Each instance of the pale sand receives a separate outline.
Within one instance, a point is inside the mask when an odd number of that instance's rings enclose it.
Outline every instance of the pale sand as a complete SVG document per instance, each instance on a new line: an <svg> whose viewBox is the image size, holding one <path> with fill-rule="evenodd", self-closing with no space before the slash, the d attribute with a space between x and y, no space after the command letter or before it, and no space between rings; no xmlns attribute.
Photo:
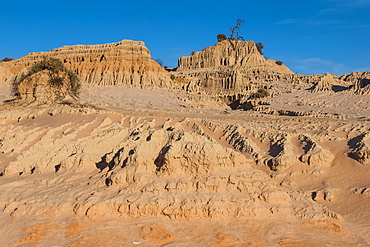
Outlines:
<svg viewBox="0 0 370 247"><path fill-rule="evenodd" d="M5 173L0 178L0 246L370 246L370 166L366 162L362 164L348 155L354 148L354 138L369 132L369 96L356 96L348 94L313 93L302 91L270 99L270 109L309 113L305 116L268 115L262 112L232 111L226 108L209 109L184 102L182 96L171 93L129 88L93 87L84 89L81 99L93 103L97 108L81 110L67 107L29 107L0 112L0 172ZM9 89L4 87L0 89L0 100L9 99ZM309 152L311 144L302 141L302 135L308 137L316 148ZM277 171L269 169L271 164L276 165Z"/></svg>

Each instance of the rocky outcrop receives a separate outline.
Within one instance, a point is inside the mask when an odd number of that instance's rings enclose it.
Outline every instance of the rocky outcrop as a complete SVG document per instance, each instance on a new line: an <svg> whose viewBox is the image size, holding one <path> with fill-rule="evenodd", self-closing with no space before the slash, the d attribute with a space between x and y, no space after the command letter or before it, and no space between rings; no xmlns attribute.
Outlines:
<svg viewBox="0 0 370 247"><path fill-rule="evenodd" d="M226 41L219 42L214 46L207 47L200 52L193 52L192 55L179 58L179 66L177 70L180 72L182 71L208 69L225 68L235 67L240 68L242 73L251 72L255 72L260 69L264 71L269 70L279 73L290 74L294 74L284 65L278 65L275 61L264 58L259 52L254 42L253 41L225 40Z"/></svg>
<svg viewBox="0 0 370 247"><path fill-rule="evenodd" d="M354 85L359 79L367 81L368 80L370 80L370 71L365 71L367 72L355 72L347 74L345 74L339 77L339 79L346 82L350 85Z"/></svg>
<svg viewBox="0 0 370 247"><path fill-rule="evenodd" d="M358 161L363 164L369 164L370 162L370 133L366 133L359 136L358 136L350 141L349 144L352 148L352 149L349 153L349 155Z"/></svg>
<svg viewBox="0 0 370 247"><path fill-rule="evenodd" d="M370 94L370 79L359 78L357 82L353 85L353 90L355 94L363 95Z"/></svg>
<svg viewBox="0 0 370 247"><path fill-rule="evenodd" d="M310 89L314 92L331 91L338 91L346 89L346 82L340 80L338 76L332 75L328 73L324 75L315 74L313 75L303 75L295 74L287 67L280 62L264 58L260 53L253 41L224 40L211 47L207 47L199 52L193 52L192 55L179 58L179 66L176 72L170 72L176 77L175 81L180 83L183 89L187 92L198 97L202 97L204 102L211 100L215 101L221 99L233 109L252 109L255 107L250 104L260 105L261 99L255 100L256 96L261 89L267 92L269 96L273 97L304 89Z"/></svg>
<svg viewBox="0 0 370 247"><path fill-rule="evenodd" d="M240 127L231 125L224 129L223 136L222 136L229 144L233 146L233 148L243 153L251 155L255 160L258 160L259 156L259 149L255 143L251 140L251 138L240 133L241 132Z"/></svg>
<svg viewBox="0 0 370 247"><path fill-rule="evenodd" d="M66 68L78 74L81 80L82 84L123 86L143 88L151 88L155 87L170 88L172 84L168 72L163 69L158 63L151 59L149 50L145 47L144 42L140 41L123 40L119 42L100 45L85 45L65 46L46 52L40 52L32 53L17 60L0 63L0 84L8 84L20 77L22 73L24 74L31 66L45 58L50 57L56 58L62 61Z"/></svg>
<svg viewBox="0 0 370 247"><path fill-rule="evenodd" d="M353 87L351 87L353 93L360 95L369 94L370 94L370 71L366 71L368 72L355 72L341 76L340 79L346 82Z"/></svg>
<svg viewBox="0 0 370 247"><path fill-rule="evenodd" d="M282 135L281 137L277 136L271 138L271 141L269 153L272 157L272 158L266 160L265 163L269 166L271 170L278 171L279 171L287 169L293 165L297 163L297 156L294 152L294 148L291 142L291 136L289 135Z"/></svg>
<svg viewBox="0 0 370 247"><path fill-rule="evenodd" d="M314 92L331 91L333 86L334 84L335 86L336 82L332 75L328 73L324 74L326 75L323 75L311 90Z"/></svg>
<svg viewBox="0 0 370 247"><path fill-rule="evenodd" d="M299 158L302 162L309 164L311 166L324 166L331 163L330 162L334 159L334 157L329 151L322 148L317 142L313 141L310 137L304 135L300 135L302 136L299 136L299 140L304 144L304 149L305 153Z"/></svg>
<svg viewBox="0 0 370 247"><path fill-rule="evenodd" d="M19 59L0 63L0 85L8 85L15 81L19 82L28 72L29 67L47 57L57 58L63 62L66 68L78 74L82 84L109 86L121 86L137 88L159 88L167 90L174 89L185 98L188 103L200 104L218 108L225 107L225 103L235 109L252 109L244 104L249 104L259 90L267 90L270 96L273 97L301 89L307 89L311 87L313 91L332 90L329 88L344 90L343 84L353 83L353 87L356 94L367 94L370 90L367 82L369 73L354 73L340 77L328 74L324 75L296 75L280 62L264 58L260 53L253 41L225 40L191 55L179 58L179 66L176 71L168 72L156 62L150 58L150 52L141 41L124 40L119 42L100 45L84 45L66 46L46 52L36 52ZM176 89L183 89L182 93ZM341 84L338 88L335 84ZM256 101L257 106L260 101Z"/></svg>
<svg viewBox="0 0 370 247"><path fill-rule="evenodd" d="M204 91L213 94L232 94L236 92L245 92L245 90L257 90L260 85L255 86L254 83L260 83L265 84L272 81L285 78L293 79L293 73L284 65L278 65L275 61L264 58L259 52L254 42L252 41L227 40L219 42L214 46L208 47L199 52L193 52L192 55L179 58L179 66L176 73L174 73L177 77L184 78L191 82L189 83L191 91Z"/></svg>

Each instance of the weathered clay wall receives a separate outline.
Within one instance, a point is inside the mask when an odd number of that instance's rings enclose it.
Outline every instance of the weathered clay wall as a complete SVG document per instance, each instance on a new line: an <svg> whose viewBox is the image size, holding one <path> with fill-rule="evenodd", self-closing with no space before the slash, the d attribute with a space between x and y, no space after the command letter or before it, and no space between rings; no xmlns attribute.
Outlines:
<svg viewBox="0 0 370 247"><path fill-rule="evenodd" d="M119 42L100 45L84 45L66 46L52 50L48 52L40 52L32 53L20 59L0 64L0 84L8 84L15 79L18 73L24 72L35 63L41 60L45 57L52 57L60 59L65 65L69 69L77 73L83 84L129 86L145 88L152 87L171 87L171 82L168 72L163 69L158 63L151 59L149 50L145 47L144 42L140 41L123 40Z"/></svg>

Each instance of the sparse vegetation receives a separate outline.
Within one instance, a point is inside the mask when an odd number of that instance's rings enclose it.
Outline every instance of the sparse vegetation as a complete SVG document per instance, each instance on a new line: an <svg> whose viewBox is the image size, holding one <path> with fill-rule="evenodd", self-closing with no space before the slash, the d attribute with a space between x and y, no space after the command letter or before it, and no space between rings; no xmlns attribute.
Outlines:
<svg viewBox="0 0 370 247"><path fill-rule="evenodd" d="M270 95L267 89L263 88L260 88L256 93L252 94L251 98L257 99L258 98L264 98L270 96Z"/></svg>
<svg viewBox="0 0 370 247"><path fill-rule="evenodd" d="M32 75L41 71L46 70L49 72L49 84L53 87L58 87L62 86L65 81L64 77L60 76L60 72L64 72L68 74L69 83L67 84L68 90L70 95L74 96L78 96L80 92L81 84L77 74L69 70L64 66L63 62L58 59L52 58L44 58L42 61L38 62L31 67L28 73L22 76L22 78L13 82L12 89L14 95L17 96L19 95L18 89L18 85L24 80L28 77Z"/></svg>
<svg viewBox="0 0 370 247"><path fill-rule="evenodd" d="M230 29L231 33L229 37L229 40L243 40L244 42L244 38L243 37L239 35L239 31L240 27L244 24L245 21L239 18L238 20L237 18L237 24L235 26L231 26Z"/></svg>
<svg viewBox="0 0 370 247"><path fill-rule="evenodd" d="M261 42L258 42L257 44L256 42L256 46L260 54L263 55L263 51L262 51L264 47L264 46Z"/></svg>
<svg viewBox="0 0 370 247"><path fill-rule="evenodd" d="M171 73L170 78L171 80L175 80L176 78L176 76L172 74Z"/></svg>
<svg viewBox="0 0 370 247"><path fill-rule="evenodd" d="M239 18L238 20L237 18L237 24L234 26L229 26L231 33L228 40L229 40L230 44L234 50L237 50L238 42L238 40L240 40L244 41L244 39L243 37L239 35L239 30L241 26L242 26L245 21ZM236 61L238 56L236 52Z"/></svg>
<svg viewBox="0 0 370 247"><path fill-rule="evenodd" d="M235 41L240 40L244 41L244 38L241 36L239 34L240 27L244 24L245 21L239 18L238 20L237 18L237 22L235 26L231 26L229 27L231 32L229 37L228 39L234 50L236 50L237 42ZM255 44L260 54L263 55L263 51L264 45L260 42L259 42ZM218 42L222 41L223 36L220 36L224 34L220 34L218 35L217 36Z"/></svg>
<svg viewBox="0 0 370 247"><path fill-rule="evenodd" d="M221 42L227 39L227 38L225 34L218 34L217 37L218 42Z"/></svg>
<svg viewBox="0 0 370 247"><path fill-rule="evenodd" d="M1 62L8 62L14 60L14 59L6 57L2 59Z"/></svg>
<svg viewBox="0 0 370 247"><path fill-rule="evenodd" d="M61 71L65 71L67 70L64 65L59 59L51 58L46 58L41 61L33 65L30 70L28 76L29 76L43 70L48 70L52 73L57 73Z"/></svg>
<svg viewBox="0 0 370 247"><path fill-rule="evenodd" d="M55 87L59 87L63 85L63 82L64 78L59 76L55 76L51 78L50 77L49 84Z"/></svg>
<svg viewBox="0 0 370 247"><path fill-rule="evenodd" d="M280 61L276 61L277 66L278 65L282 65L283 63L283 62L279 60Z"/></svg>
<svg viewBox="0 0 370 247"><path fill-rule="evenodd" d="M164 63L161 59L157 58L158 59L154 59L162 68L164 65Z"/></svg>
<svg viewBox="0 0 370 247"><path fill-rule="evenodd" d="M81 83L79 78L76 73L73 72L68 70L67 72L71 83L71 91L75 94L73 95L78 96L80 92L81 87Z"/></svg>

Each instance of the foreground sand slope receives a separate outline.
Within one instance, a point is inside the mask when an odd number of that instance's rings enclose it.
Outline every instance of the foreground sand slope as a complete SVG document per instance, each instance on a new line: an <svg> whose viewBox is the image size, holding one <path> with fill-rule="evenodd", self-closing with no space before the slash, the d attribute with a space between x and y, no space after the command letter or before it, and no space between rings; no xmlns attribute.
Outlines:
<svg viewBox="0 0 370 247"><path fill-rule="evenodd" d="M0 208L2 245L19 246L155 246L163 244L167 246L195 245L214 246L367 246L370 242L369 206L370 201L369 139L367 134L370 124L363 118L305 117L268 115L254 112L195 109L172 96L165 100L161 92L128 89L117 92L109 99L103 95L112 88L86 89L82 98L99 101L100 108L40 107L19 108L0 112Z"/></svg>

